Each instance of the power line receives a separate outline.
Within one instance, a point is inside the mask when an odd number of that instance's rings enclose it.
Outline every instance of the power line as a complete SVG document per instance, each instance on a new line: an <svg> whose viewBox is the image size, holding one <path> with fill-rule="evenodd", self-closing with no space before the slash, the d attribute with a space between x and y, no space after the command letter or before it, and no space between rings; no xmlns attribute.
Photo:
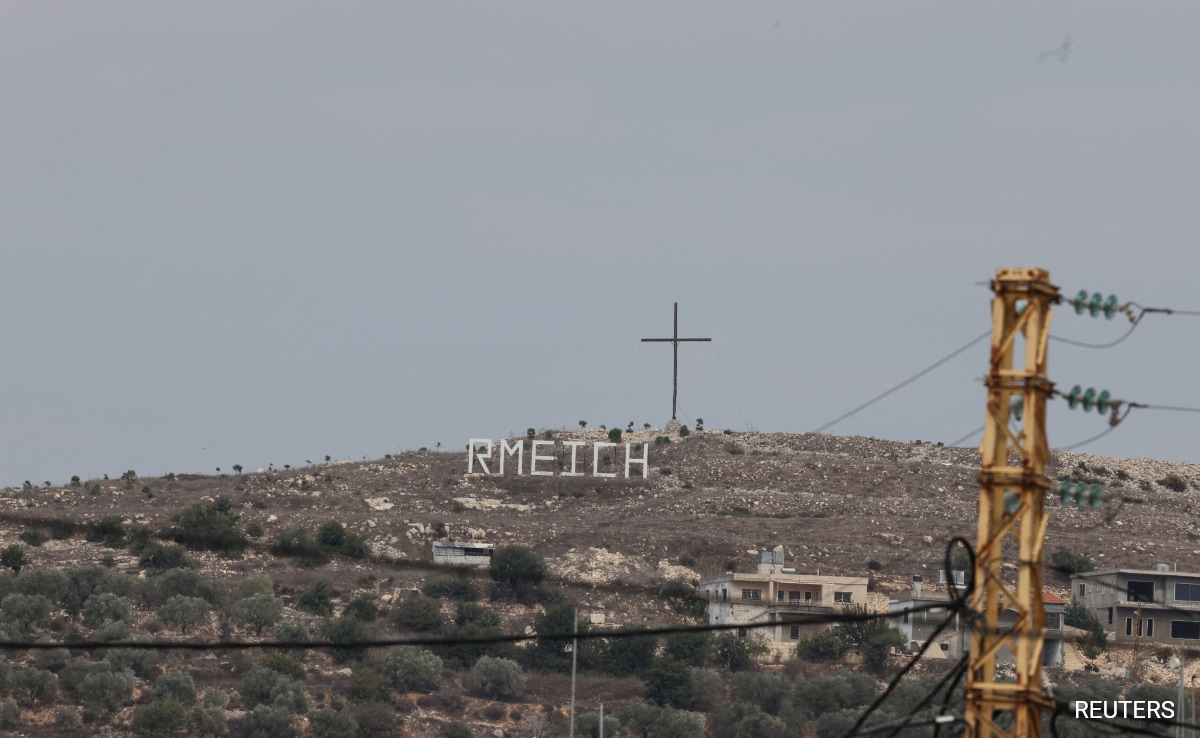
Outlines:
<svg viewBox="0 0 1200 738"><path fill-rule="evenodd" d="M895 392L903 388L959 355L991 335L991 331L989 330L903 381L846 413L815 429L812 433L820 433L827 429L865 409Z"/></svg>
<svg viewBox="0 0 1200 738"><path fill-rule="evenodd" d="M538 634L499 634L484 636L441 638L383 638L340 642L322 641L218 641L214 642L150 640L138 641L65 641L57 642L0 640L0 650L45 650L59 648L94 650L119 649L158 650L244 650L257 648L286 650L319 648L326 649L344 649L401 646L441 646L506 643L534 640L592 640L651 637L684 633L722 632L777 627L778 623L739 623L696 626L670 626L632 630L573 632ZM843 612L839 614L817 615L796 614L787 622L804 625L824 625L883 620L892 617L892 613ZM910 608L911 613L943 609L947 606L940 602Z"/></svg>

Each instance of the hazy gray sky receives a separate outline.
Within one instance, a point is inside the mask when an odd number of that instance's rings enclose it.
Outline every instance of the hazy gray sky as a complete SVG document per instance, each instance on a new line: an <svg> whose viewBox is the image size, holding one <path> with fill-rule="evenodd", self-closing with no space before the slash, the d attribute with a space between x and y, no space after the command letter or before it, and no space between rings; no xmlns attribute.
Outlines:
<svg viewBox="0 0 1200 738"><path fill-rule="evenodd" d="M137 472L153 474L367 456L541 426L664 423L670 416L670 347L638 340L670 334L672 301L680 301L681 332L715 339L682 347L680 405L685 422L701 415L710 427L808 432L989 328L987 281L997 266L1044 266L1067 294L1086 288L1149 304L1198 309L1200 70L1200 8L1191 2L1011 4L987 9L959 3L289 3L3 3L0 27L0 247L6 401L0 414L0 484ZM1109 388L1118 398L1199 406L1200 318L1157 317L1109 352L1052 346L1053 380ZM952 440L984 422L984 344L833 431L899 439ZM1140 413L1088 451L1195 461L1200 416ZM1055 403L1049 419L1052 446L1073 443L1103 429L1103 422ZM1085 341L1114 339L1126 327L1058 311L1052 332ZM1072 35L1069 62L1037 58Z"/></svg>

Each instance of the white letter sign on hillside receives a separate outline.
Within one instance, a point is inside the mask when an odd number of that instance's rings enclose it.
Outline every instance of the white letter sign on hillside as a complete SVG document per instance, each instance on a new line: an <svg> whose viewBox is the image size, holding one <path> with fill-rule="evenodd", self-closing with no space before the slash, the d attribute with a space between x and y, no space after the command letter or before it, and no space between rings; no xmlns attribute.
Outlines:
<svg viewBox="0 0 1200 738"><path fill-rule="evenodd" d="M511 456L515 451L518 459L517 474L521 476L523 469L523 445L521 441L516 441L514 446L510 447L507 440L503 439L500 441L499 458L499 475L505 474L505 456Z"/></svg>
<svg viewBox="0 0 1200 738"><path fill-rule="evenodd" d="M550 476L579 477L590 476L586 468L588 456L586 452L580 453L580 447L589 445L588 441L562 441L563 449L569 448L570 463L569 471L565 469L566 461L555 455L541 455L538 451L547 446L553 451L559 443L555 441L531 440L529 444L531 449L529 476ZM479 466L482 474L489 475L493 474L485 461L493 458L493 439L470 438L468 446L468 473L476 473L475 466ZM602 452L609 448L618 448L620 444L608 442L594 442L592 446L590 477L613 478L619 476L614 472L602 472L602 466L616 461L619 468L619 461ZM523 452L525 440L515 440L511 443L503 438L498 444L499 474L506 475L505 460L513 455L517 457L517 475L523 475ZM647 478L649 462L649 444L635 444L641 446L641 458L634 458L634 444L625 443L624 478L630 478L631 466L637 464L641 465L641 478ZM542 469L538 470L538 461L543 463Z"/></svg>

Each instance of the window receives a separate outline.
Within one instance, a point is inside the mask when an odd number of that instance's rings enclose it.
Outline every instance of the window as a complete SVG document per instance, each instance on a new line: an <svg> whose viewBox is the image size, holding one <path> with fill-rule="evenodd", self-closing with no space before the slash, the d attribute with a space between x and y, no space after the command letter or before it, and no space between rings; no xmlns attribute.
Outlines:
<svg viewBox="0 0 1200 738"><path fill-rule="evenodd" d="M852 600L852 592L834 592L834 601L840 603L850 603Z"/></svg>
<svg viewBox="0 0 1200 738"><path fill-rule="evenodd" d="M909 622L910 611L907 607L903 612L903 618L902 622L906 624Z"/></svg>
<svg viewBox="0 0 1200 738"><path fill-rule="evenodd" d="M1046 616L1046 628L1053 630L1061 630L1061 615L1058 613L1048 613Z"/></svg>
<svg viewBox="0 0 1200 738"><path fill-rule="evenodd" d="M1200 621L1171 621L1171 639L1181 639L1200 640Z"/></svg>
<svg viewBox="0 0 1200 738"><path fill-rule="evenodd" d="M784 591L781 590L777 592L777 600L781 602L784 600L785 595Z"/></svg>
<svg viewBox="0 0 1200 738"><path fill-rule="evenodd" d="M1177 601L1200 601L1200 585L1188 584L1175 584L1175 590L1174 599Z"/></svg>
<svg viewBox="0 0 1200 738"><path fill-rule="evenodd" d="M811 602L812 600L812 592L807 590L804 594L804 599L806 603Z"/></svg>
<svg viewBox="0 0 1200 738"><path fill-rule="evenodd" d="M1079 596L1082 597L1084 596L1086 591L1086 587L1085 583L1080 583L1079 586Z"/></svg>
<svg viewBox="0 0 1200 738"><path fill-rule="evenodd" d="M800 592L794 590L788 592L788 598L789 602L792 602L800 600Z"/></svg>
<svg viewBox="0 0 1200 738"><path fill-rule="evenodd" d="M1132 636L1132 622L1133 622L1132 618L1126 618L1125 633L1126 636Z"/></svg>
<svg viewBox="0 0 1200 738"><path fill-rule="evenodd" d="M800 625L790 625L790 640L798 640L800 633Z"/></svg>
<svg viewBox="0 0 1200 738"><path fill-rule="evenodd" d="M1146 635L1149 639L1154 636L1154 619L1147 619L1146 624Z"/></svg>
<svg viewBox="0 0 1200 738"><path fill-rule="evenodd" d="M1107 608L1107 624L1112 625L1114 621L1114 608L1110 607L1111 608Z"/></svg>
<svg viewBox="0 0 1200 738"><path fill-rule="evenodd" d="M1153 582L1135 581L1130 580L1127 584L1127 600L1133 602L1153 602L1154 589Z"/></svg>
<svg viewBox="0 0 1200 738"><path fill-rule="evenodd" d="M727 589L723 589L721 590L722 598L721 596L722 601L727 601L728 599L728 591Z"/></svg>
<svg viewBox="0 0 1200 738"><path fill-rule="evenodd" d="M743 600L762 600L762 590L758 589L742 589L742 594L741 596Z"/></svg>

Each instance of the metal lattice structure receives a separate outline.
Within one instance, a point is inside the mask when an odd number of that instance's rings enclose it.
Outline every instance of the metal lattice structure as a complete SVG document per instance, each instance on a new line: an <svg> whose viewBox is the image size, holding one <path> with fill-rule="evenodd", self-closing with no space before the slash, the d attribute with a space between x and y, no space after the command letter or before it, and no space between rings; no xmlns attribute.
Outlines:
<svg viewBox="0 0 1200 738"><path fill-rule="evenodd" d="M1045 406L1054 386L1047 378L1047 350L1052 304L1059 302L1059 293L1044 269L1001 268L991 286L995 294L992 304L993 327L988 388L987 421L981 446L982 462L978 516L978 534L971 607L978 617L970 642L965 735L971 738L1041 737L1041 711L1053 705L1042 689L1042 657L1044 630L1042 559L1046 521L1043 498L1050 485L1044 473L1050 454L1045 432ZM997 681L995 667L1002 648L1015 658L1016 683ZM1017 565L1017 585L1011 588L1001 580L1005 562Z"/></svg>

